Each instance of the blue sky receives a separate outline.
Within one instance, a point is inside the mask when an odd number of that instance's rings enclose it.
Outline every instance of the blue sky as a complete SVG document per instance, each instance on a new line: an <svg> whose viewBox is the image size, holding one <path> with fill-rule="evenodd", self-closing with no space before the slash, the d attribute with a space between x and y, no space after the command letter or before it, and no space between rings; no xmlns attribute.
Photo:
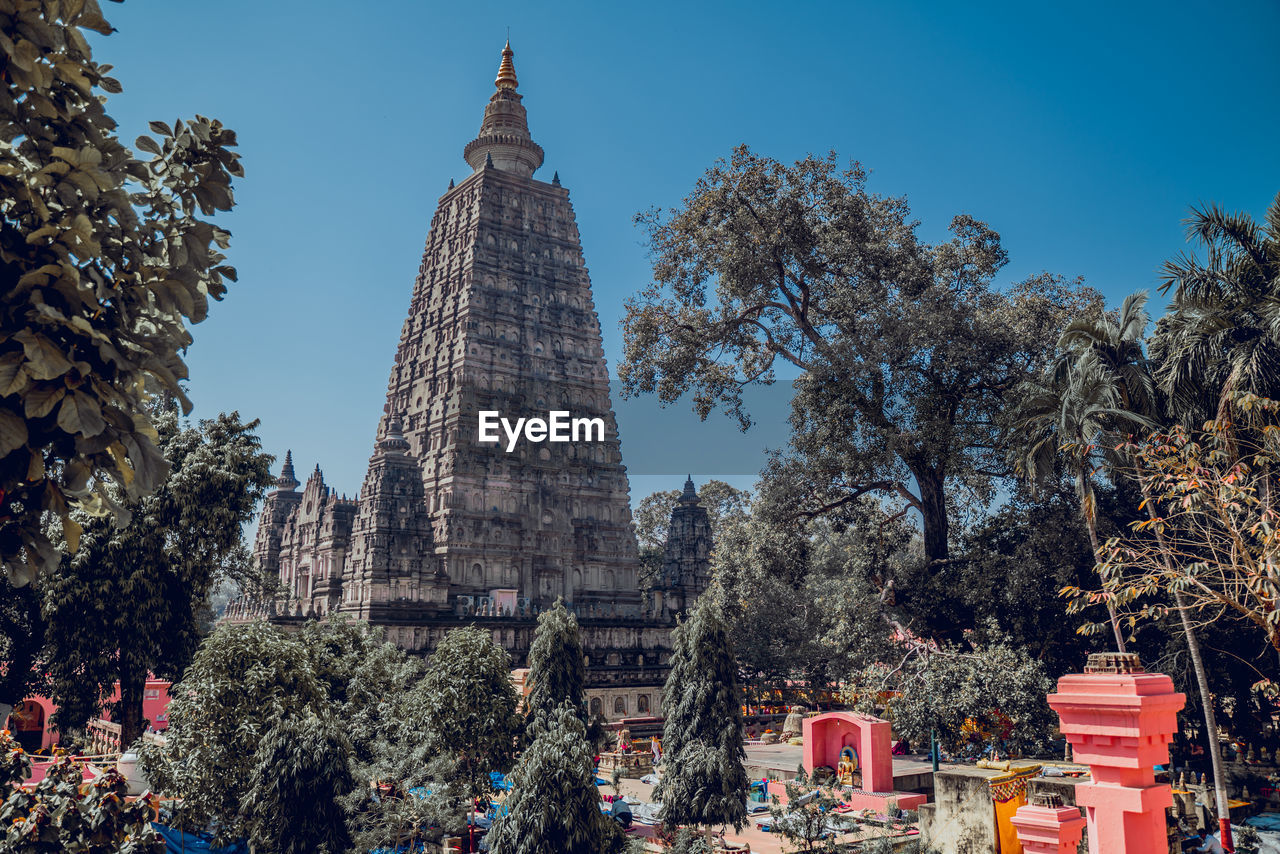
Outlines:
<svg viewBox="0 0 1280 854"><path fill-rule="evenodd" d="M576 208L612 373L620 354L622 301L649 281L646 254L631 217L640 209L677 204L709 164L740 142L785 161L832 149L869 167L873 191L908 196L926 239L941 239L952 216L964 211L988 222L1001 233L1012 260L1001 279L1007 284L1043 270L1084 278L1116 304L1132 290L1155 287L1160 262L1185 247L1181 220L1192 202L1214 201L1259 215L1280 187L1280 49L1280 4L1258 0L1211 7L1201 3L551 3L323 2L133 0L103 9L119 32L94 41L97 60L112 64L125 89L108 104L127 141L146 131L146 121L205 114L237 130L247 176L236 186L238 208L225 219L241 281L195 330L189 361L197 417L232 409L262 420L261 436L272 454L291 446L301 473L320 461L331 486L355 494L363 477L399 332L436 200L451 180L469 174L460 152L477 131L508 28L533 136L547 152L540 178L558 170ZM759 427L743 436L721 415L702 425L683 409L663 413L664 430L629 430L654 404L615 402L635 500L654 489L678 487L686 469L747 485L763 461L764 448L785 442L784 407L761 405Z"/></svg>

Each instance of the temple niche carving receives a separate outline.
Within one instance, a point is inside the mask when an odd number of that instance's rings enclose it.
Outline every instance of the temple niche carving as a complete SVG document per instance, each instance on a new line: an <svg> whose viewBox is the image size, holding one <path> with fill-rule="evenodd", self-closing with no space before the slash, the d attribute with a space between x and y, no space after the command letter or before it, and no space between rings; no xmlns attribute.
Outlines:
<svg viewBox="0 0 1280 854"><path fill-rule="evenodd" d="M450 627L483 624L512 653L514 666L523 666L538 612L563 597L582 625L592 695L604 697L605 716L617 708L658 713L675 615L690 606L709 581L710 527L690 480L673 515L666 562L655 597L645 602L637 588L639 563L627 479L610 393L600 329L569 194L556 176L548 183L534 178L545 152L531 138L508 44L478 136L463 148L472 174L447 190L436 207L388 383L387 398L366 477L357 500L338 496L325 484L319 466L304 486L297 481L289 453L275 490L266 498L253 553L265 571L278 574L284 595L272 604L236 602L228 612L232 620L265 614L282 623L338 612L386 627L388 638L411 650L427 653ZM553 409L603 421L606 435L599 442L520 443L512 450L478 440L478 413L484 409L515 417L544 416Z"/></svg>

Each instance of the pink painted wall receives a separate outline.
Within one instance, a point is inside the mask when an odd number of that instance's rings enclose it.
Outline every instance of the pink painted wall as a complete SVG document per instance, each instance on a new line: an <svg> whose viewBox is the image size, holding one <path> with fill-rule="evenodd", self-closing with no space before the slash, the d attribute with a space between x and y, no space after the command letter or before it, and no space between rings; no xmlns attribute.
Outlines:
<svg viewBox="0 0 1280 854"><path fill-rule="evenodd" d="M144 687L143 715L145 719L149 721L153 729L160 731L167 729L168 725L167 707L170 698L169 694L170 682L156 679L148 679ZM119 701L120 692L118 682L107 702L112 703ZM108 721L112 720L109 712L104 709L103 718Z"/></svg>
<svg viewBox="0 0 1280 854"><path fill-rule="evenodd" d="M167 729L168 725L167 706L169 702L169 682L150 678L146 683L144 690L143 712L146 719L150 721L153 728L160 731ZM50 724L50 719L58 707L50 699L39 696L31 696L26 701L38 703L44 711L44 729L40 748L48 748L57 742L57 731ZM119 698L119 686L118 683L106 703L115 703ZM104 708L102 714L103 720L112 720L109 712ZM13 729L13 722L11 718L4 722L6 728Z"/></svg>
<svg viewBox="0 0 1280 854"><path fill-rule="evenodd" d="M816 767L824 766L838 767L841 749L851 744L857 752L859 768L862 775L862 789L869 792L886 793L893 791L893 769L891 749L891 726L888 722L872 716L844 711L836 711L805 718L803 722L803 763L806 773L811 775Z"/></svg>

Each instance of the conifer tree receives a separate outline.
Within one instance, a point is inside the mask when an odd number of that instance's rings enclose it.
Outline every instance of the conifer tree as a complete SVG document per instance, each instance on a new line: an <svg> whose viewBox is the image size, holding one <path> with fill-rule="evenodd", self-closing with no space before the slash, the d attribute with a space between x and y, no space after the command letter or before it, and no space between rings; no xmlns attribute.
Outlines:
<svg viewBox="0 0 1280 854"><path fill-rule="evenodd" d="M511 776L512 791L505 804L509 812L495 824L489 836L491 854L594 854L617 850L622 839L611 819L602 813L585 728L574 706L566 702L546 715L536 717L533 723L534 741L522 756Z"/></svg>
<svg viewBox="0 0 1280 854"><path fill-rule="evenodd" d="M568 701L581 721L586 722L585 671L583 648L576 616L569 612L562 600L558 599L554 606L540 614L529 655L531 689L526 701L527 712L531 720L539 714L548 715Z"/></svg>
<svg viewBox="0 0 1280 854"><path fill-rule="evenodd" d="M670 673L663 693L665 710L664 741L667 769L654 794L663 804L663 823L670 830L685 824L710 825L732 824L738 829L746 822L745 799L749 783L744 766L744 727L736 663L722 614L714 596L703 596L691 616L674 631Z"/></svg>

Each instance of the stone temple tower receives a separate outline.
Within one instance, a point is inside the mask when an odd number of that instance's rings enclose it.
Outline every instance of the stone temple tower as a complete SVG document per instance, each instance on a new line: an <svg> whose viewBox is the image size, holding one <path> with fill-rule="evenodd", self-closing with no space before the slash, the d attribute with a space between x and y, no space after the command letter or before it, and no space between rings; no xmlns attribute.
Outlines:
<svg viewBox="0 0 1280 854"><path fill-rule="evenodd" d="M543 161L543 150L531 139L508 44L478 136L465 146L463 155L474 171L439 200L389 381L386 413L402 422L408 451L422 467L427 509L434 521L434 546L452 592L486 598L493 589L516 589L519 598L546 605L561 597L579 607L639 615L640 600L636 592L637 548L630 526L629 492L609 391L601 337L568 190L532 177ZM490 410L508 418L542 417L553 409L604 422L603 442L521 442L509 452L506 441L480 442L479 413Z"/></svg>
<svg viewBox="0 0 1280 854"><path fill-rule="evenodd" d="M658 584L655 588L655 609L670 614L682 612L693 605L697 597L710 584L710 554L713 542L708 511L700 502L691 477L684 484L683 491L671 513L663 564Z"/></svg>
<svg viewBox="0 0 1280 854"><path fill-rule="evenodd" d="M386 401L362 491L356 501L332 494L318 468L300 494L290 467L266 502L254 553L264 570L279 573L286 596L272 603L240 603L228 612L232 619L269 614L282 624L336 611L386 627L387 638L413 651L430 652L447 631L459 625L483 625L523 665L538 612L562 597L577 614L582 630L593 706L610 718L659 712L674 611L643 600L637 588L638 553L600 329L569 194L555 174L549 182L534 178L545 156L531 135L508 44L477 136L462 149L471 173L439 197L388 382ZM516 440L481 441L481 413L494 413L514 425L520 418L550 420L554 411L591 426L565 442L528 431ZM692 604L690 581L679 586L680 601Z"/></svg>

